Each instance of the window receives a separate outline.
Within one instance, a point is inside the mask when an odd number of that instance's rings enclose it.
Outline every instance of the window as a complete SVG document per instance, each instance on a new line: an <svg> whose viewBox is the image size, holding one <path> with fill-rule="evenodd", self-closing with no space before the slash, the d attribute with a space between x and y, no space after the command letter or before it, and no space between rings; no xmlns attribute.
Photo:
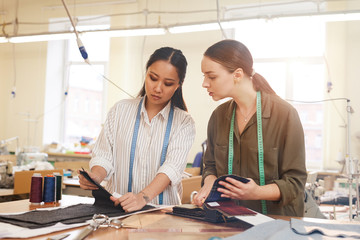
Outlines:
<svg viewBox="0 0 360 240"><path fill-rule="evenodd" d="M74 40L69 40L68 45L68 61L67 70L68 74L64 81L68 87L68 95L66 99L65 106L63 128L64 130L63 143L67 145L80 142L82 137L92 138L96 138L100 132L103 119L104 86L104 82L102 77L105 73L109 50L109 39L93 36L90 38L83 38L82 40L87 51L91 62L91 66L85 63Z"/></svg>
<svg viewBox="0 0 360 240"><path fill-rule="evenodd" d="M288 19L284 21L280 20L276 20L264 22L253 22L240 24L235 31L235 38L246 45L252 53L254 60L254 70L264 76L275 91L281 97L289 101L297 110L304 129L306 154L306 163L308 169L319 169L323 168L323 153L322 149L323 135L324 108L322 102L314 102L324 98L326 83L325 78L326 66L323 57L325 42L325 27L324 23L319 23L303 20L290 20Z"/></svg>
<svg viewBox="0 0 360 240"><path fill-rule="evenodd" d="M107 66L109 55L109 38L101 36L92 36L80 35L81 39L88 53L91 66L85 63L81 56L75 39L63 41L52 41L48 42L47 74L46 79L45 104L43 140L44 145L54 142L59 143L64 146L69 150L74 150L74 144L79 143L82 137L91 138L96 138L100 131L102 123L105 117L105 84L102 75L106 75ZM70 29L68 23L62 23L58 24L52 24L50 31L60 31ZM104 19L100 26L93 22L87 22L91 28L109 28L109 24L105 23L108 19ZM85 26L82 26L81 30L89 29ZM60 19L53 19L57 21Z"/></svg>

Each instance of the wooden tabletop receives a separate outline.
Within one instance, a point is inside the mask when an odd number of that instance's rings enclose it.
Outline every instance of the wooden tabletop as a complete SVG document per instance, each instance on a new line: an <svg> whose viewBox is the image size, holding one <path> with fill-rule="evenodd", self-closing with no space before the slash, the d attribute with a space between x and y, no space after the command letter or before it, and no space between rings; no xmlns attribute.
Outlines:
<svg viewBox="0 0 360 240"><path fill-rule="evenodd" d="M178 239L195 240L207 240L212 237L218 237L222 238L234 235L244 231L248 226L240 222L220 223L214 224L187 218L179 217L167 214L172 209L164 209L151 212L137 214L121 219L127 228L116 229L109 227L102 227L90 234L86 239L123 239L127 240L154 239L169 239L174 240ZM30 204L28 199L23 200L0 203L0 213L9 213L29 211L41 207L49 207L46 205L34 206ZM73 239L86 226L83 226L31 238L28 239L44 240L62 234L71 234L64 239L66 240ZM63 195L63 199L55 206L67 206L79 203L88 203L92 204L95 200L92 198L67 195ZM304 220L325 223L329 223L334 220L306 218L297 218ZM290 220L291 217L269 215L277 219Z"/></svg>
<svg viewBox="0 0 360 240"><path fill-rule="evenodd" d="M246 227L238 222L236 223L228 223L214 224L166 214L171 209L164 209L157 211L133 215L122 219L123 223L129 228L116 229L108 227L101 228L90 234L86 239L129 239L133 240L142 239L186 239L191 240L208 239L212 237L224 237L231 236L246 230ZM38 207L30 204L28 199L23 200L0 203L0 213L7 213L22 212L32 210ZM78 203L93 203L93 198L63 195L63 198L58 206L66 206ZM73 239L83 227L79 227L27 239L47 239L52 236L55 236L66 233L71 234L65 240ZM45 207L43 204L39 207Z"/></svg>

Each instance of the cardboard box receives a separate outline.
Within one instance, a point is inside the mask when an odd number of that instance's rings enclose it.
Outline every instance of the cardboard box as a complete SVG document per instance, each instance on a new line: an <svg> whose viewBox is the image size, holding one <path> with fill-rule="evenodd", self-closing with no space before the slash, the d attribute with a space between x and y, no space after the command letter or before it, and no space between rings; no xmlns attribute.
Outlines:
<svg viewBox="0 0 360 240"><path fill-rule="evenodd" d="M40 173L43 177L47 175L48 174L54 174L52 173L56 172L60 173L63 177L63 169L55 169L53 170L43 170L25 171L21 171L15 172L14 177L14 194L23 194L28 193L30 192L31 184L31 179L34 173Z"/></svg>
<svg viewBox="0 0 360 240"><path fill-rule="evenodd" d="M192 175L193 176L199 176L200 174L200 167L193 167L191 168L185 168L185 172L186 172Z"/></svg>
<svg viewBox="0 0 360 240"><path fill-rule="evenodd" d="M182 182L183 189L182 200L182 204L189 204L190 202L190 196L193 191L199 191L201 188L201 184L202 176L194 176L192 177L183 179Z"/></svg>

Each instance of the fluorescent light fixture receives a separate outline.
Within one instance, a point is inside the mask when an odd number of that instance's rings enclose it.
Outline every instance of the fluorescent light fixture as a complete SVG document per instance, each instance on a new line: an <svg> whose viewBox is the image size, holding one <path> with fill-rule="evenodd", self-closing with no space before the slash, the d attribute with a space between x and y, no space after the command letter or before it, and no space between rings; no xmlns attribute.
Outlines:
<svg viewBox="0 0 360 240"><path fill-rule="evenodd" d="M321 14L322 13L310 15L298 15L280 16L276 16L269 18L272 19L293 20L300 20L300 19L312 21L332 22L347 21L351 21L360 20L360 13L341 13L337 12L335 13L331 13L325 14L327 13Z"/></svg>
<svg viewBox="0 0 360 240"><path fill-rule="evenodd" d="M94 34L106 37L120 37L139 36L162 35L166 34L167 31L172 34L180 33L197 32L215 30L220 30L220 25L216 22L212 22L210 23L196 23L179 26L169 26L167 29L159 27L147 28L119 29L106 29L109 25L97 25L95 29L90 30L91 26L85 27L89 30L82 29L85 30L79 34L90 35ZM326 14L302 15L276 16L263 18L259 17L254 18L240 19L226 20L221 22L222 28L226 29L235 27L239 22L250 21L267 21L270 19L308 19L312 21L317 20L326 22L339 21L349 21L360 20L360 13L356 12L350 12L346 13L338 12ZM75 34L72 32L67 32L59 33L53 32L55 33L34 34L8 37L10 38L0 37L0 43L8 43L6 42L17 43L34 42L58 40L75 39Z"/></svg>
<svg viewBox="0 0 360 240"><path fill-rule="evenodd" d="M114 30L98 30L87 32L83 32L79 34L89 36L96 35L110 37L123 37L136 36L157 35L161 35L166 34L165 28L145 28L143 29L136 29ZM67 33L58 33L46 34L30 35L26 36L26 35L11 37L10 38L0 37L0 43L10 42L13 43L39 42L44 41L61 40L74 39L76 38L75 33L71 32Z"/></svg>
<svg viewBox="0 0 360 240"><path fill-rule="evenodd" d="M312 18L322 20L326 22L343 21L349 21L360 20L360 13L339 13L337 14L326 14L322 15L310 16Z"/></svg>
<svg viewBox="0 0 360 240"><path fill-rule="evenodd" d="M8 39L4 37L0 37L0 43L7 43L8 41Z"/></svg>
<svg viewBox="0 0 360 240"><path fill-rule="evenodd" d="M76 26L76 30L79 32L91 31L104 30L108 30L110 29L110 25L108 24L98 24L94 25L88 25L80 26ZM71 31L74 31L73 27L70 27Z"/></svg>
<svg viewBox="0 0 360 240"><path fill-rule="evenodd" d="M75 38L75 37L74 33L55 33L51 34L47 34L31 35L25 36L27 35L22 36L18 36L9 38L9 42L13 43L17 43L36 42L47 41L58 40L62 40Z"/></svg>
<svg viewBox="0 0 360 240"><path fill-rule="evenodd" d="M162 35L166 34L165 28L140 28L138 29L133 29L115 30L110 30L106 31L108 37L120 37L139 36L160 35Z"/></svg>
<svg viewBox="0 0 360 240"><path fill-rule="evenodd" d="M220 28L218 23L201 23L203 24L198 24L182 26L178 26L170 27L168 30L169 32L174 34L177 33L178 33L197 32L202 31L219 30Z"/></svg>
<svg viewBox="0 0 360 240"><path fill-rule="evenodd" d="M141 36L158 35L162 35L166 34L166 33L165 29L161 28L146 28L142 29L134 29L114 30L110 30L92 31L80 33L84 36L88 37L93 36L112 37L122 37Z"/></svg>

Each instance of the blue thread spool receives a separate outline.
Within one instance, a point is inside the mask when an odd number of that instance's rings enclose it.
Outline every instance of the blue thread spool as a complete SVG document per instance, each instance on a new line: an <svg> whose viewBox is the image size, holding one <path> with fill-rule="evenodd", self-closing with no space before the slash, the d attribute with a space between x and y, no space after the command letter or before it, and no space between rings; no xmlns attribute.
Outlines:
<svg viewBox="0 0 360 240"><path fill-rule="evenodd" d="M59 202L62 198L62 175L60 173L56 172L54 174L56 180L55 181L55 196L56 202Z"/></svg>
<svg viewBox="0 0 360 240"><path fill-rule="evenodd" d="M30 198L30 200L31 204L38 205L40 205L42 201L42 185L43 179L40 173L34 173L31 179Z"/></svg>
<svg viewBox="0 0 360 240"><path fill-rule="evenodd" d="M44 177L44 187L43 200L45 204L54 204L55 202L55 180L56 182L54 175L48 174L48 175Z"/></svg>

